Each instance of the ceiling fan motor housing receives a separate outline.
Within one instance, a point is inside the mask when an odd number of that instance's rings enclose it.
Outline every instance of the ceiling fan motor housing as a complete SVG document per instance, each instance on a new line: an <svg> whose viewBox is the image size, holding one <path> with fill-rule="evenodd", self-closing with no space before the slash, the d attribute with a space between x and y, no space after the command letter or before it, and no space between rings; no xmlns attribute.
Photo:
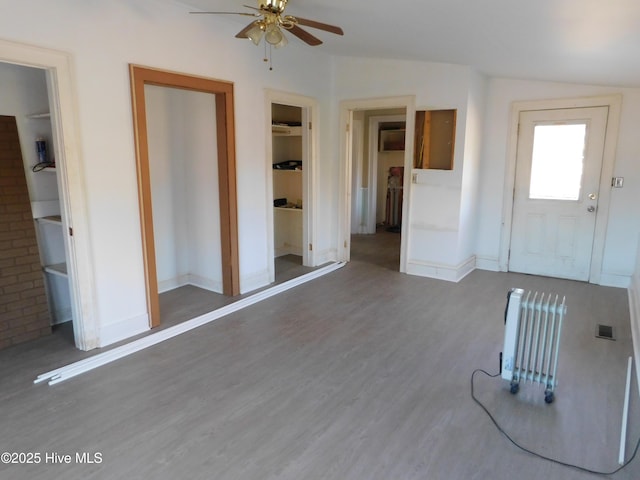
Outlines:
<svg viewBox="0 0 640 480"><path fill-rule="evenodd" d="M287 0L258 0L258 5L261 10L271 12L269 13L279 14L283 12L287 4Z"/></svg>

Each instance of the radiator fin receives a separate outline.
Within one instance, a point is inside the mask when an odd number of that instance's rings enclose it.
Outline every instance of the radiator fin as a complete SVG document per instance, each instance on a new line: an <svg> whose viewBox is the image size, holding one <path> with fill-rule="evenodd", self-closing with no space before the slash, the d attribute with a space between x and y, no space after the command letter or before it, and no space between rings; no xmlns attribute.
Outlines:
<svg viewBox="0 0 640 480"><path fill-rule="evenodd" d="M530 291L525 294L522 289L512 289L509 293L506 313L502 377L510 381L512 385L512 392L518 391L513 386L523 382L544 384L545 396L549 394L552 401L557 382L556 375L557 371L563 320L567 310L564 297L560 298L557 294L534 293Z"/></svg>

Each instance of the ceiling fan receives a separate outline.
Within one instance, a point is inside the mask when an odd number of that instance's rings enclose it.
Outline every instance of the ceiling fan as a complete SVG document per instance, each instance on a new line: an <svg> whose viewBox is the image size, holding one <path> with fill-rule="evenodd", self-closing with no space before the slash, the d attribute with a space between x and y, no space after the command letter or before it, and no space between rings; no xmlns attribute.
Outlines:
<svg viewBox="0 0 640 480"><path fill-rule="evenodd" d="M343 30L339 27L311 20L284 14L288 0L258 0L258 8L243 5L255 12L219 12L195 11L189 13L196 14L225 14L249 16L259 18L245 27L237 34L235 38L248 38L257 46L264 36L266 44L278 48L287 45L288 41L282 30L288 31L309 45L316 46L323 43L320 39L300 27L300 25L325 31L339 35L343 35Z"/></svg>

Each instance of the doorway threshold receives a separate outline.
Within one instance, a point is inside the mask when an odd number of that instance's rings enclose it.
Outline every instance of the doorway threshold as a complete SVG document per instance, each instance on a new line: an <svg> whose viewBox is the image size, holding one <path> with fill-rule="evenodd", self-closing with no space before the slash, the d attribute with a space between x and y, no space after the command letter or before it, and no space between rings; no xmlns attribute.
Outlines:
<svg viewBox="0 0 640 480"><path fill-rule="evenodd" d="M174 326L88 358L39 375L33 382L37 384L48 381L48 385L54 385L119 359L177 336L264 300L278 294L342 268L347 262L336 262L303 275L272 287L238 301Z"/></svg>

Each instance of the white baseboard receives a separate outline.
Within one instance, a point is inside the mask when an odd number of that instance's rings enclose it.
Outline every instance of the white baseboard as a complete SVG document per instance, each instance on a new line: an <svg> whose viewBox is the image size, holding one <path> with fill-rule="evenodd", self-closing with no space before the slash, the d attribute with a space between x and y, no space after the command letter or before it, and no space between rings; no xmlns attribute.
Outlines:
<svg viewBox="0 0 640 480"><path fill-rule="evenodd" d="M629 288L631 284L632 277L630 275L618 274L606 273L602 272L600 278L599 285L603 286L623 288Z"/></svg>
<svg viewBox="0 0 640 480"><path fill-rule="evenodd" d="M409 260L406 273L414 275L449 281L457 283L470 273L476 268L476 260L475 256L471 256L466 260L457 265L449 265L430 262L426 262L418 260Z"/></svg>
<svg viewBox="0 0 640 480"><path fill-rule="evenodd" d="M635 368L639 392L640 393L640 329L640 276L637 275L633 277L632 276L630 288L628 289L631 329L633 344Z"/></svg>
<svg viewBox="0 0 640 480"><path fill-rule="evenodd" d="M223 291L222 282L212 279L192 274L187 274L158 282L158 293L164 293L187 285L191 285L217 293L222 293Z"/></svg>
<svg viewBox="0 0 640 480"><path fill-rule="evenodd" d="M494 271L496 272L501 271L500 268L499 258L497 257L482 256L476 255L476 268L481 270Z"/></svg>
<svg viewBox="0 0 640 480"><path fill-rule="evenodd" d="M275 248L274 257L279 257L287 255L293 255L302 256L302 247L285 244L284 246Z"/></svg>
<svg viewBox="0 0 640 480"><path fill-rule="evenodd" d="M187 277L186 275L177 277L161 281L158 282L158 293L164 293L186 285L188 284Z"/></svg>
<svg viewBox="0 0 640 480"><path fill-rule="evenodd" d="M331 248L316 252L314 258L314 266L324 265L324 264L337 261L337 250Z"/></svg>
<svg viewBox="0 0 640 480"><path fill-rule="evenodd" d="M223 293L223 288L222 281L218 281L213 279L200 276L192 274L188 274L188 284L204 289L217 293Z"/></svg>
<svg viewBox="0 0 640 480"><path fill-rule="evenodd" d="M146 313L135 317L130 318L111 324L101 326L99 336L99 347L104 347L144 332L150 329L148 316Z"/></svg>
<svg viewBox="0 0 640 480"><path fill-rule="evenodd" d="M243 276L240 279L240 293L243 294L263 287L270 284L269 271L264 269L263 271L253 273L249 275Z"/></svg>

